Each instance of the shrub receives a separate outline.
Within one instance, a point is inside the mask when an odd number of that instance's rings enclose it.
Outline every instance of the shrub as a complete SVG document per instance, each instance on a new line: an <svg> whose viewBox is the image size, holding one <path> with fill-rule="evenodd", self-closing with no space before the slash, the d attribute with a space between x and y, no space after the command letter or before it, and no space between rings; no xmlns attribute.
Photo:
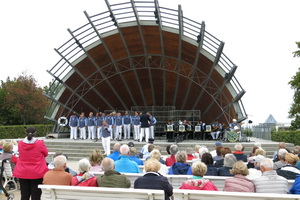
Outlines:
<svg viewBox="0 0 300 200"><path fill-rule="evenodd" d="M9 139L24 138L25 136L27 126L28 127L33 126L37 129L37 133L36 137L42 137L46 136L47 133L52 131L53 126L52 124L40 125L42 124L38 124L34 125L23 125L5 126L0 126L0 139Z"/></svg>
<svg viewBox="0 0 300 200"><path fill-rule="evenodd" d="M272 141L283 142L292 143L296 145L300 145L300 131L296 131L290 130L286 131L282 130L282 131L275 132L277 131L272 131Z"/></svg>

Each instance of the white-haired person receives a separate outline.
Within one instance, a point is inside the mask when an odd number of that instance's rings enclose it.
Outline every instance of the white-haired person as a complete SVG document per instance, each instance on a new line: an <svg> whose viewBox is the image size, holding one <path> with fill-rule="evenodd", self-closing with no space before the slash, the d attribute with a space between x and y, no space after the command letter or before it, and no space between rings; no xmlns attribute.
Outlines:
<svg viewBox="0 0 300 200"><path fill-rule="evenodd" d="M71 185L74 186L83 186L96 187L98 186L96 177L90 171L91 165L88 159L83 158L85 159L81 159L78 163L79 170L79 174L78 175L73 177L72 180Z"/></svg>
<svg viewBox="0 0 300 200"><path fill-rule="evenodd" d="M171 144L169 151L170 149L170 154L171 154L169 158L166 159L166 166L172 166L176 161L176 160L175 156L179 149L178 146L173 144L172 146Z"/></svg>
<svg viewBox="0 0 300 200"><path fill-rule="evenodd" d="M161 152L160 154L159 150L155 149L152 151L151 151L150 156L151 157L147 160L152 159L159 161L161 158ZM160 170L158 172L163 175L167 175L169 171L169 170L165 164L162 164L160 161L161 165ZM144 172L146 172L144 167L143 173Z"/></svg>
<svg viewBox="0 0 300 200"><path fill-rule="evenodd" d="M185 151L180 151L175 154L176 161L169 169L169 174L180 175L190 175L192 174L192 170L190 165L186 163L187 159L187 155Z"/></svg>
<svg viewBox="0 0 300 200"><path fill-rule="evenodd" d="M145 163L145 168L146 174L143 176L136 179L134 183L134 188L137 189L153 189L164 190L165 194L165 200L169 200L173 193L173 189L172 185L168 182L168 179L160 174L159 172L161 165L161 163L155 159L148 159Z"/></svg>
<svg viewBox="0 0 300 200"><path fill-rule="evenodd" d="M230 173L230 169L231 170L233 166L237 161L236 157L232 154L226 154L224 158L224 166L219 168L218 169L217 175L220 176L232 176L234 175Z"/></svg>
<svg viewBox="0 0 300 200"><path fill-rule="evenodd" d="M255 187L252 181L246 178L246 177L249 173L249 171L246 165L241 161L237 161L233 166L231 171L229 172L235 176L232 178L226 178L225 181L225 185L223 189L224 191L237 192L255 192Z"/></svg>
<svg viewBox="0 0 300 200"><path fill-rule="evenodd" d="M67 158L63 155L58 155L60 156L56 156L53 161L54 167L51 171L49 171L44 175L43 180L43 184L50 185L71 185L72 175L69 173L65 171L66 167Z"/></svg>
<svg viewBox="0 0 300 200"><path fill-rule="evenodd" d="M279 149L277 156L279 160L275 162L274 163L273 169L276 169L274 170L281 168L286 165L285 161L285 157L288 152L286 149Z"/></svg>
<svg viewBox="0 0 300 200"><path fill-rule="evenodd" d="M244 154L243 149L243 145L239 143L240 144L236 144L234 147L235 151L233 153L236 157L237 161L242 160L243 162L247 162L247 156L248 155Z"/></svg>
<svg viewBox="0 0 300 200"><path fill-rule="evenodd" d="M249 175L247 175L247 177L249 180L253 180L257 178L261 177L262 173L260 169L260 164L263 159L265 159L265 156L261 155L257 155L254 160L254 168L250 168L248 169L249 171Z"/></svg>
<svg viewBox="0 0 300 200"><path fill-rule="evenodd" d="M253 180L256 189L256 193L273 193L286 194L289 192L287 179L283 177L278 175L274 169L273 171L273 162L272 160L268 158L264 158L261 162L260 164L260 168L262 173L262 176L258 178Z"/></svg>
<svg viewBox="0 0 300 200"><path fill-rule="evenodd" d="M218 189L212 182L205 178L204 177L207 171L207 167L204 163L200 161L196 161L196 162L192 164L192 175L193 175L190 180L185 181L179 189L198 190L203 190L218 191Z"/></svg>
<svg viewBox="0 0 300 200"><path fill-rule="evenodd" d="M130 150L128 145L127 144L123 144L120 148L120 154L121 154L119 159L115 161L115 170L121 173L140 173L140 170L138 164L130 159L129 156L129 152Z"/></svg>

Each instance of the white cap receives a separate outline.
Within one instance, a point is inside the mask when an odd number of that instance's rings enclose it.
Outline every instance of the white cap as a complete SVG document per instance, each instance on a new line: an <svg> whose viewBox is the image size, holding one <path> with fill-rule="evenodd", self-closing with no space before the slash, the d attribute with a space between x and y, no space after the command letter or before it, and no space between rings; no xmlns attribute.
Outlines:
<svg viewBox="0 0 300 200"><path fill-rule="evenodd" d="M233 119L233 122L237 122L237 120L235 119Z"/></svg>

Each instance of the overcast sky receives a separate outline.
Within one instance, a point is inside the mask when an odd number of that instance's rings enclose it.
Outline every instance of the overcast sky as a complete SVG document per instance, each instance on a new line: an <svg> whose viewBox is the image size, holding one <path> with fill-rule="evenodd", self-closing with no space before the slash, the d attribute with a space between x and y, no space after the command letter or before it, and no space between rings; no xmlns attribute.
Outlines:
<svg viewBox="0 0 300 200"><path fill-rule="evenodd" d="M289 122L288 111L292 100L293 92L287 84L300 66L300 58L293 58L292 52L297 49L295 42L300 40L299 12L300 0L290 0L286 1L278 0L204 0L159 0L160 6L176 9L181 3L184 16L199 22L206 21L206 30L225 43L224 52L238 67L235 75L246 92L242 100L250 119L255 123L264 122L271 113L278 122ZM91 15L103 12L107 10L104 0L53 0L49 1L33 0L15 0L13 1L0 1L0 44L1 68L0 79L5 80L8 76L16 77L24 71L34 75L41 86L48 85L52 78L46 71L52 68L59 58L53 49L58 47L71 38L66 28L73 30L88 22L83 12L85 10ZM110 0L111 4L117 0Z"/></svg>

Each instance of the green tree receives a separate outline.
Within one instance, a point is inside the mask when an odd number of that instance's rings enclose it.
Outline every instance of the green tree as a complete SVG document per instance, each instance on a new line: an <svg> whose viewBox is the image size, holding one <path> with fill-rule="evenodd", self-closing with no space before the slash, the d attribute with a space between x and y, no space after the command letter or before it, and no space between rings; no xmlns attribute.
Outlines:
<svg viewBox="0 0 300 200"><path fill-rule="evenodd" d="M37 83L33 76L23 73L18 77L12 80L8 77L6 81L1 83L0 94L0 119L1 124L6 125L29 124L33 124L42 123L44 120L44 115L49 104L47 98L42 95L43 89L37 85Z"/></svg>
<svg viewBox="0 0 300 200"><path fill-rule="evenodd" d="M292 121L291 128L294 129L300 129L300 68L299 68L295 75L294 75L289 83L291 87L294 91L293 101L294 101L290 108L289 113L289 118L290 118L294 119ZM300 50L296 50L294 53L293 51L294 57L300 57ZM300 42L296 42L298 49L300 49Z"/></svg>

